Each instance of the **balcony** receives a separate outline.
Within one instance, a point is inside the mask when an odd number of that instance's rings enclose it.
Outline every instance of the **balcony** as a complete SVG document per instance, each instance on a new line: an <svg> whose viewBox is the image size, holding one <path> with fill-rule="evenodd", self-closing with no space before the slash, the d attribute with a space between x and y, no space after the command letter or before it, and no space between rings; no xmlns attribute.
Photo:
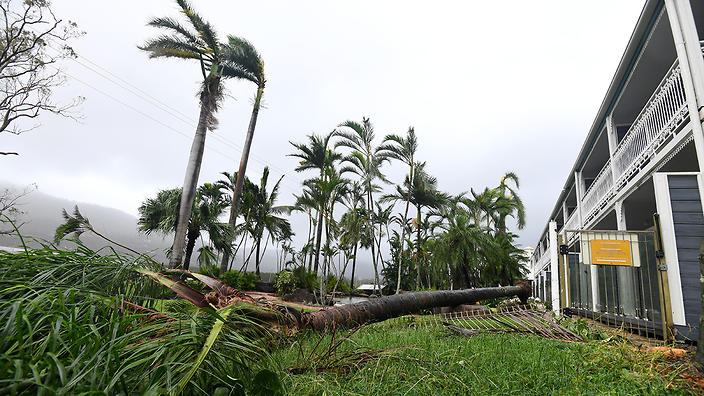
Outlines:
<svg viewBox="0 0 704 396"><path fill-rule="evenodd" d="M675 61L625 135L610 158L603 167L582 197L581 208L584 226L597 218L610 203L611 199L634 178L655 155L681 128L686 122L688 110L679 62ZM576 216L572 215L566 223L565 229L576 229Z"/></svg>

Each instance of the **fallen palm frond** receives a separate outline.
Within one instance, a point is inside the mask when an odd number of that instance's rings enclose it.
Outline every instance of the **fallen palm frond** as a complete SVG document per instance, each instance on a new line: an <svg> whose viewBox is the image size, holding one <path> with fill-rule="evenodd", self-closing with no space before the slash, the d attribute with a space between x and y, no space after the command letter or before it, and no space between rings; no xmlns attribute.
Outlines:
<svg viewBox="0 0 704 396"><path fill-rule="evenodd" d="M513 333L532 334L554 339L570 341L584 341L583 338L558 323L551 318L543 316L529 306L517 306L499 309L495 312L477 311L435 315L425 320L426 325L441 325L452 332L467 336L472 336L484 333Z"/></svg>
<svg viewBox="0 0 704 396"><path fill-rule="evenodd" d="M44 394L75 394L91 391L100 391L110 394L140 394L147 393L172 394L210 394L216 388L245 389L250 387L261 356L265 354L261 341L267 341L268 333L255 321L232 308L220 309L209 306L202 309L189 309L173 299L172 292L144 276L144 272L155 274L162 269L149 259L118 254L112 250L92 251L79 243L75 251L61 251L50 245L17 254L0 252L0 395L21 393Z"/></svg>

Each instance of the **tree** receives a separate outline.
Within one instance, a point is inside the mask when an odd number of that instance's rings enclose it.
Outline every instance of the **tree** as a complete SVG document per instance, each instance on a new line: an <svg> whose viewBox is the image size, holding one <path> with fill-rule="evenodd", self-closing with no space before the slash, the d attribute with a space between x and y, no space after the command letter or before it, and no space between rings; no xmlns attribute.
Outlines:
<svg viewBox="0 0 704 396"><path fill-rule="evenodd" d="M409 171L408 176L409 180L413 180L414 176L415 154L418 147L417 139L413 127L409 127L405 138L397 135L387 135L385 139L388 143L381 146L380 151L390 158L396 159L404 163L409 166ZM401 283L401 276L402 264L401 260L403 255L399 253L398 258L398 269L396 290L396 294L400 293ZM411 198L411 189L408 189L404 213L402 221L405 226L408 220L408 214ZM406 227L401 227L402 231L400 239L400 250L402 253L405 240L405 235Z"/></svg>
<svg viewBox="0 0 704 396"><path fill-rule="evenodd" d="M3 32L0 36L0 133L5 132L19 134L35 128L37 125L26 125L21 121L37 119L41 113L50 113L75 118L79 115L73 111L83 98L77 98L67 103L59 104L52 100L53 90L65 83L66 77L59 68L59 63L63 60L75 57L75 53L68 43L71 39L81 35L75 23L58 19L51 10L49 2L45 0L23 1L0 0L0 12L2 16ZM0 155L18 154L14 152L0 152Z"/></svg>
<svg viewBox="0 0 704 396"><path fill-rule="evenodd" d="M298 172L309 170L317 170L319 174L319 180L324 181L327 170L333 167L342 157L338 152L329 149L329 143L331 138L334 134L334 132L324 136L314 134L308 135L309 144L288 142L298 150L288 156L299 158L301 160L299 164L295 169ZM323 222L323 212L320 206L327 200L315 192L311 190L308 197L317 203L317 219L315 249L315 256L314 271L318 272L320 254Z"/></svg>
<svg viewBox="0 0 704 396"><path fill-rule="evenodd" d="M523 203L518 194L517 191L520 186L519 177L513 172L508 172L500 179L500 184L496 189L501 201L500 209L497 218L497 231L506 233L506 217L510 216L515 217L519 231L525 227L525 209ZM512 180L515 185L515 190L507 183Z"/></svg>
<svg viewBox="0 0 704 396"><path fill-rule="evenodd" d="M225 63L232 71L233 76L254 83L257 87L253 107L237 174L237 180L234 189L228 225L234 230L238 211L239 197L242 191L251 146L259 112L264 88L266 82L264 72L264 63L254 46L244 39L228 35L228 43L223 48ZM229 253L224 253L221 263L221 272L226 271L229 261Z"/></svg>
<svg viewBox="0 0 704 396"><path fill-rule="evenodd" d="M73 214L69 214L65 209L62 209L62 217L64 218L65 222L57 227L55 231L54 243L58 244L62 240L69 235L73 235L76 240L80 240L81 235L86 232L90 232L108 242L134 253L141 255L140 253L107 237L103 234L97 231L86 217L82 215L77 205L74 208Z"/></svg>
<svg viewBox="0 0 704 396"><path fill-rule="evenodd" d="M198 61L203 79L199 93L200 103L200 113L187 164L179 207L179 220L176 227L169 266L173 268L181 266L186 240L186 234L196 192L201 165L205 147L206 131L215 129L217 125L215 114L223 97L222 79L231 78L242 78L241 66L237 63L239 54L220 44L214 28L197 13L186 0L175 0L190 25L186 26L171 17L152 18L148 25L168 32L148 41L139 48L149 53L149 58L174 58Z"/></svg>
<svg viewBox="0 0 704 396"><path fill-rule="evenodd" d="M352 267L350 283L350 289L354 289L354 280L357 258L357 252L360 245L365 247L370 245L368 228L366 210L364 203L364 192L361 186L357 182L353 182L350 187L345 201L348 211L341 216L340 225L342 227L341 242L346 245L351 247L352 263Z"/></svg>
<svg viewBox="0 0 704 396"><path fill-rule="evenodd" d="M197 240L202 237L202 232L207 232L210 241L217 251L225 251L229 249L230 231L226 224L217 220L229 203L227 197L216 184L204 183L197 191L187 224L187 241L185 249L184 269L189 269L191 256ZM175 230L179 221L180 212L179 207L181 200L181 188L176 188L159 191L155 197L146 199L138 209L139 214L138 225L139 230L148 234L156 231L165 234L170 234Z"/></svg>
<svg viewBox="0 0 704 396"><path fill-rule="evenodd" d="M267 192L267 187L269 172L269 168L265 167L261 178L255 205L254 205L252 217L253 235L256 251L255 264L256 274L260 275L260 265L264 252L261 252L261 243L264 231L268 233L267 241L265 241L264 250L270 237L274 241L280 241L289 240L293 234L290 223L279 215L285 213L290 213L293 207L287 206L279 206L275 205L278 196L279 186L283 177L282 175L272 189L270 193Z"/></svg>
<svg viewBox="0 0 704 396"><path fill-rule="evenodd" d="M341 138L334 146L339 147L346 147L351 149L351 153L343 158L343 162L349 164L341 169L341 173L350 172L359 176L367 196L366 206L368 210L368 222L372 238L371 250L373 267L375 272L375 285L379 285L379 273L374 241L375 235L372 216L373 201L373 192L378 189L374 182L377 178L388 183L386 178L381 172L381 167L385 161L389 160L384 151L378 147L374 147L375 131L369 118L363 117L362 122L347 121L339 125L340 130L335 131L335 135Z"/></svg>
<svg viewBox="0 0 704 396"><path fill-rule="evenodd" d="M423 209L427 208L440 209L449 199L448 195L438 190L437 185L437 179L425 172L425 162L421 163L416 163L412 181L407 176L402 186L397 186L395 193L386 195L382 197L382 201L401 201L406 200L410 193L411 198L410 202L416 207L417 216L414 220L413 224L416 229L416 252L415 256L416 266L416 289L420 289L421 279L421 265L423 241L422 239L423 219Z"/></svg>

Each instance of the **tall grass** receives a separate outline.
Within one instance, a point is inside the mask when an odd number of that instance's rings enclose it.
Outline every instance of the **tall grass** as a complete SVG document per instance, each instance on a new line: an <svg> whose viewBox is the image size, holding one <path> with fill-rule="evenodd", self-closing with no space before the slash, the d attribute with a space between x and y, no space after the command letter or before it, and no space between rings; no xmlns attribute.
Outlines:
<svg viewBox="0 0 704 396"><path fill-rule="evenodd" d="M164 304L162 299L173 297L170 291L138 273L136 269L145 268L159 271L159 265L147 258L121 255L111 250L93 251L80 244L75 251L61 251L50 245L16 254L0 251L0 390L0 394L77 394L85 392L92 394L212 394L216 389L227 394L239 394L252 387L251 379L259 368L259 359L265 352L261 344L266 338L262 328L237 312L188 309L177 303ZM146 309L140 308L160 308L160 313Z"/></svg>

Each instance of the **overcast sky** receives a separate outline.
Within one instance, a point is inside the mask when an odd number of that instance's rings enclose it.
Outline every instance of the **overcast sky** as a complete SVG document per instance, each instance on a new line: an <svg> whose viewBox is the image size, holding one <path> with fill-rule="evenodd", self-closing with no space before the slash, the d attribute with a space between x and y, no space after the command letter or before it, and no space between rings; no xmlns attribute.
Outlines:
<svg viewBox="0 0 704 396"><path fill-rule="evenodd" d="M379 136L405 132L412 124L419 138L419 159L427 162L427 170L438 178L441 190L454 193L497 185L504 172L514 170L521 179L520 193L527 207L527 227L518 233L522 244L534 246L604 95L641 10L644 0L537 1L296 1L231 2L194 0L194 7L215 26L222 39L229 34L245 37L257 47L265 61L267 82L247 175L257 180L265 163L271 166L274 178L286 173L282 186L282 203L290 203L306 175L296 174L289 141L304 141L310 132L327 133L344 120L370 117ZM64 66L70 77L67 86L55 93L59 102L80 95L85 97L82 123L46 115L39 128L19 136L0 134L0 148L22 154L1 159L2 179L17 184L37 183L42 193L114 207L135 215L141 200L161 189L181 186L199 107L196 94L201 76L197 63L174 60L151 60L135 46L158 33L144 24L153 16L178 16L175 1L162 0L113 2L53 0L57 16L76 21L86 35L73 43L79 59ZM239 160L255 88L251 83L227 81L228 95L218 115L221 127L208 136L200 182L217 181L220 171L233 171ZM300 244L306 237L307 221L302 216L293 220ZM406 169L398 163L385 169L390 178L398 183ZM138 89L159 101L148 103Z"/></svg>

